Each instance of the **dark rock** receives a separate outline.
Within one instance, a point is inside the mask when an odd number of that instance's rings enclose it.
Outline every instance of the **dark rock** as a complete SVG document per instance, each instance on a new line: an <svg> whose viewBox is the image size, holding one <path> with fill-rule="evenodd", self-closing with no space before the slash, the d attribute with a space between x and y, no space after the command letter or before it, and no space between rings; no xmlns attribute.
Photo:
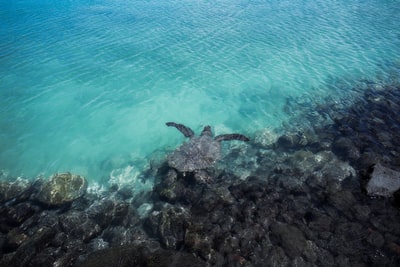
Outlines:
<svg viewBox="0 0 400 267"><path fill-rule="evenodd" d="M53 228L58 227L59 221L59 214L53 211L49 211L45 210L40 213L40 217L38 218L37 223L38 225L43 226L51 227ZM25 223L22 225L25 226Z"/></svg>
<svg viewBox="0 0 400 267"><path fill-rule="evenodd" d="M175 203L177 201L178 197L176 191L176 190L181 191L183 190L183 186L180 184L178 184L178 186L182 187L177 189L176 186L167 188L162 188L162 185L158 191L156 186L156 189L157 195L158 195L160 199L171 203Z"/></svg>
<svg viewBox="0 0 400 267"><path fill-rule="evenodd" d="M15 228L13 229L7 233L6 240L6 241L4 244L4 251L7 252L15 251L19 246L29 239L29 236L25 233L19 228Z"/></svg>
<svg viewBox="0 0 400 267"><path fill-rule="evenodd" d="M16 204L18 205L9 208L6 216L8 225L17 226L21 225L26 219L27 219L35 213L36 209L29 203L23 202L25 203Z"/></svg>
<svg viewBox="0 0 400 267"><path fill-rule="evenodd" d="M347 179L350 180L354 177L356 177L356 172L352 166L351 166L346 162L344 162L334 158L334 159L330 160L330 164L325 164L325 165L320 172L324 174L324 179L328 180L327 181L327 185L329 186L328 190L332 192L332 191L336 191L342 188L342 186L341 182Z"/></svg>
<svg viewBox="0 0 400 267"><path fill-rule="evenodd" d="M265 194L266 194L266 190L268 189L268 185L267 181L263 180L258 177L253 176L249 176L244 181L239 183L239 184L229 187L230 193L231 191L232 196L238 199L245 197L250 200L256 202L262 199Z"/></svg>
<svg viewBox="0 0 400 267"><path fill-rule="evenodd" d="M182 199L185 194L186 187L183 183L179 181L175 181L175 182L170 184L167 186L162 186L159 191L159 195L161 199L171 203L174 203L179 200Z"/></svg>
<svg viewBox="0 0 400 267"><path fill-rule="evenodd" d="M75 254L76 253L82 253L82 251L85 251L85 246L82 240L82 238L78 239L74 238L69 238L67 235L67 238L61 247L63 250L68 252L67 254L71 253ZM73 259L76 260L76 259L77 258Z"/></svg>
<svg viewBox="0 0 400 267"><path fill-rule="evenodd" d="M390 242L388 245L389 249L393 252L399 255L400 255L400 244L399 244L396 242Z"/></svg>
<svg viewBox="0 0 400 267"><path fill-rule="evenodd" d="M95 221L89 218L85 212L75 211L71 211L67 213L60 216L59 222L62 230L68 235L86 242L100 234L101 228Z"/></svg>
<svg viewBox="0 0 400 267"><path fill-rule="evenodd" d="M224 255L235 252L235 251L239 249L239 244L240 240L235 236L231 234L227 234L225 237L225 235L219 236L214 240L214 244L215 244L217 250ZM187 234L185 239L185 244L196 249L197 247L202 248L196 244L200 241L199 234L195 236L191 236ZM192 235L193 235L193 231L187 231Z"/></svg>
<svg viewBox="0 0 400 267"><path fill-rule="evenodd" d="M61 254L58 249L50 247L48 247L41 250L40 249L39 253L35 255L29 263L29 266L52 266L57 257L60 257Z"/></svg>
<svg viewBox="0 0 400 267"><path fill-rule="evenodd" d="M62 247L65 241L67 240L68 236L67 237L66 233L60 231L60 232L57 233L52 240L50 244L51 246L56 247Z"/></svg>
<svg viewBox="0 0 400 267"><path fill-rule="evenodd" d="M128 203L118 203L115 205L113 218L110 224L117 225L122 225L126 226L129 219L130 218L127 218L129 212L133 212L133 211Z"/></svg>
<svg viewBox="0 0 400 267"><path fill-rule="evenodd" d="M29 231L29 235L30 235L38 230L39 227L41 226L39 222L41 218L41 213L37 212L36 212L22 223L17 229L23 230L24 232ZM45 226L44 224L43 226Z"/></svg>
<svg viewBox="0 0 400 267"><path fill-rule="evenodd" d="M260 225L256 224L252 225L249 225L239 233L240 241L240 247L241 255L244 257L248 258L257 253L257 251L261 251L260 243L262 243L262 238L263 240L266 234L264 230Z"/></svg>
<svg viewBox="0 0 400 267"><path fill-rule="evenodd" d="M20 245L13 256L10 262L10 266L28 266L31 261L38 252L45 247L46 247L56 233L55 229L45 227L39 229L34 235Z"/></svg>
<svg viewBox="0 0 400 267"><path fill-rule="evenodd" d="M197 223L189 226L185 234L185 238L184 242L189 251L194 252L200 256L204 259L207 260L211 258L214 251L212 247L213 245L213 239L205 230L202 224Z"/></svg>
<svg viewBox="0 0 400 267"><path fill-rule="evenodd" d="M318 258L318 254L319 252L318 248L315 243L309 240L306 241L306 245L304 248L303 254L306 261L310 264L310 263L315 264Z"/></svg>
<svg viewBox="0 0 400 267"><path fill-rule="evenodd" d="M310 266L310 263L306 262L302 257L298 257L294 259L291 262L290 266L302 267L306 267Z"/></svg>
<svg viewBox="0 0 400 267"><path fill-rule="evenodd" d="M211 190L215 191L214 192L219 198L221 202L219 202L223 205L231 205L235 202L235 198L232 195L228 188L222 186Z"/></svg>
<svg viewBox="0 0 400 267"><path fill-rule="evenodd" d="M174 170L170 169L167 174L163 176L163 179L155 188L156 195L162 200L172 203L180 202L184 204L190 204L198 201L200 197L203 190L203 186L196 184L194 175L193 173L179 174Z"/></svg>
<svg viewBox="0 0 400 267"><path fill-rule="evenodd" d="M381 232L388 232L389 230L384 223L385 219L384 220L384 216L379 216L375 215L371 217L370 220L371 225Z"/></svg>
<svg viewBox="0 0 400 267"><path fill-rule="evenodd" d="M355 205L353 208L354 212L355 210L355 215L358 220L361 221L367 221L369 218L371 211L370 207L366 205Z"/></svg>
<svg viewBox="0 0 400 267"><path fill-rule="evenodd" d="M267 259L267 263L266 266L277 267L284 267L289 266L290 262L286 255L284 251L281 247L277 246L270 252Z"/></svg>
<svg viewBox="0 0 400 267"><path fill-rule="evenodd" d="M364 152L363 152L357 162L357 164L360 170L367 170L378 162L379 162L379 155L374 152L370 151L366 151Z"/></svg>
<svg viewBox="0 0 400 267"><path fill-rule="evenodd" d="M133 197L133 189L126 186L121 188L120 188L117 193L123 200L125 200Z"/></svg>
<svg viewBox="0 0 400 267"><path fill-rule="evenodd" d="M349 260L346 256L342 255L339 255L335 258L336 266L341 267L343 267L352 266L349 261Z"/></svg>
<svg viewBox="0 0 400 267"><path fill-rule="evenodd" d="M0 255L1 257L4 247L4 246L6 242L6 236L2 233L0 231Z"/></svg>
<svg viewBox="0 0 400 267"><path fill-rule="evenodd" d="M303 188L302 183L298 178L299 177L292 177L282 176L278 178L277 183L280 187L284 188L288 192L300 192L304 190L304 186Z"/></svg>
<svg viewBox="0 0 400 267"><path fill-rule="evenodd" d="M109 248L109 243L105 241L101 238L95 238L91 240L89 244L89 253L91 253L95 251L102 250Z"/></svg>
<svg viewBox="0 0 400 267"><path fill-rule="evenodd" d="M319 237L323 240L328 240L332 235L332 233L327 231L323 232L320 232L318 233Z"/></svg>
<svg viewBox="0 0 400 267"><path fill-rule="evenodd" d="M397 207L400 208L400 190L396 190L398 191L394 192L393 196L394 198L394 202Z"/></svg>
<svg viewBox="0 0 400 267"><path fill-rule="evenodd" d="M161 239L163 245L168 248L179 248L183 244L186 228L188 224L190 216L190 212L183 206L179 206L165 205L161 211L154 210L149 216L146 221L147 229L149 233L156 236Z"/></svg>
<svg viewBox="0 0 400 267"><path fill-rule="evenodd" d="M341 191L335 192L329 195L329 202L338 210L342 210L340 211L346 210L347 212L348 207L352 207L356 202L356 200L354 196L351 191L343 190L345 191Z"/></svg>
<svg viewBox="0 0 400 267"><path fill-rule="evenodd" d="M253 266L251 263L246 260L246 258L238 254L229 254L224 258L226 258L225 263L224 261L225 266L239 267L240 266Z"/></svg>
<svg viewBox="0 0 400 267"><path fill-rule="evenodd" d="M338 221L335 226L334 233L332 237L329 241L328 247L330 251L334 251L339 254L345 255L353 258L359 255L359 248L363 246L363 241L365 237L366 231L365 227L360 224L353 222L348 222L341 219L344 221Z"/></svg>
<svg viewBox="0 0 400 267"><path fill-rule="evenodd" d="M309 224L310 229L317 232L330 232L331 230L332 220L329 216L325 215L314 215Z"/></svg>
<svg viewBox="0 0 400 267"><path fill-rule="evenodd" d="M332 254L330 253L326 250L320 247L318 251L318 261L317 266L335 266L335 260Z"/></svg>
<svg viewBox="0 0 400 267"><path fill-rule="evenodd" d="M271 235L276 239L278 244L282 247L289 257L294 258L301 256L305 249L307 245L307 241L304 236L302 232L297 228L293 226L283 223L277 222L270 225Z"/></svg>
<svg viewBox="0 0 400 267"><path fill-rule="evenodd" d="M147 237L144 232L140 229L134 228L127 228L120 226L112 226L104 230L101 236L103 240L111 245L109 246L118 246L130 244L134 243L139 240L145 240Z"/></svg>
<svg viewBox="0 0 400 267"><path fill-rule="evenodd" d="M56 259L52 265L55 266L76 266L74 265L78 258L80 254L74 250L68 250L65 254L61 255L58 259Z"/></svg>
<svg viewBox="0 0 400 267"><path fill-rule="evenodd" d="M97 267L116 266L124 267L137 266L160 267L182 267L201 267L205 266L205 262L191 254L177 251L161 249L160 248L149 250L153 246L150 244L148 245L138 245L140 246L133 245L121 246L99 251L94 253L82 264L79 266L85 267L89 267L93 266Z"/></svg>
<svg viewBox="0 0 400 267"><path fill-rule="evenodd" d="M102 228L103 228L110 224L113 220L114 219L116 210L115 209L115 204L112 200L105 198L100 200L99 200L92 204L86 211L87 216ZM124 205L120 206L123 207L128 208ZM121 211L124 212L124 210Z"/></svg>
<svg viewBox="0 0 400 267"><path fill-rule="evenodd" d="M288 149L296 147L299 141L299 137L295 135L283 135L279 137L276 143L276 146L279 148Z"/></svg>
<svg viewBox="0 0 400 267"><path fill-rule="evenodd" d="M378 163L375 165L369 181L366 188L368 195L373 196L381 196L388 197L392 196L394 192L400 189L400 172L385 167Z"/></svg>
<svg viewBox="0 0 400 267"><path fill-rule="evenodd" d="M8 182L2 181L0 183L0 203L3 203L14 199L17 202L27 200L32 192L31 187L31 182L27 180L23 179L16 179L16 180L12 182Z"/></svg>
<svg viewBox="0 0 400 267"><path fill-rule="evenodd" d="M87 185L87 181L83 176L75 175L68 173L62 174L56 174L52 176L49 180L42 183L38 192L35 197L38 201L46 205L53 206L60 206L73 201L81 197L86 193Z"/></svg>
<svg viewBox="0 0 400 267"><path fill-rule="evenodd" d="M368 236L367 239L368 243L374 246L375 247L380 248L384 245L385 241L383 236L377 231L372 230Z"/></svg>
<svg viewBox="0 0 400 267"><path fill-rule="evenodd" d="M332 144L332 151L342 159L347 160L355 161L360 157L360 153L359 151L350 139L345 137L341 137Z"/></svg>
<svg viewBox="0 0 400 267"><path fill-rule="evenodd" d="M195 207L198 212L204 212L204 214L206 214L211 211L217 209L217 207L222 207L224 206L231 205L235 200L228 189L220 187L218 187L214 189L210 188L208 190L204 190L204 191Z"/></svg>

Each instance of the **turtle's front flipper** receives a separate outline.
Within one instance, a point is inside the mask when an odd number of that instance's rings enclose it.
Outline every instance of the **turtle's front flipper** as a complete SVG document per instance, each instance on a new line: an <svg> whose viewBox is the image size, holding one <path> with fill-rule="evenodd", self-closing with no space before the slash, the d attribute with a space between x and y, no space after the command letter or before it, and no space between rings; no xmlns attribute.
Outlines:
<svg viewBox="0 0 400 267"><path fill-rule="evenodd" d="M177 128L185 137L189 137L190 138L194 136L194 131L189 128L183 125L184 124L179 124L172 122L167 122L166 124L167 126L171 126Z"/></svg>
<svg viewBox="0 0 400 267"><path fill-rule="evenodd" d="M237 140L244 141L246 142L250 140L249 138L241 134L237 134L236 133L232 134L227 134L219 135L214 138L214 140L219 142L220 141Z"/></svg>

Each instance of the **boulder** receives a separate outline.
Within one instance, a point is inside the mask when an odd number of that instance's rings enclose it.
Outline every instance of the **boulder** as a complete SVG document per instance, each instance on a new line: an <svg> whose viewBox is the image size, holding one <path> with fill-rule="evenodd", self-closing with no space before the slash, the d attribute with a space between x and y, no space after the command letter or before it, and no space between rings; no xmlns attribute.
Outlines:
<svg viewBox="0 0 400 267"><path fill-rule="evenodd" d="M88 184L86 180L83 176L71 174L72 173L64 173L62 174L56 174L52 176L49 180L42 183L36 196L36 200L44 204L51 206L60 206L64 204L69 203L79 198L85 194Z"/></svg>
<svg viewBox="0 0 400 267"><path fill-rule="evenodd" d="M393 193L400 189L400 172L391 169L383 166L379 163L374 166L374 168L371 177L366 187L367 194L371 196L375 196L392 197Z"/></svg>

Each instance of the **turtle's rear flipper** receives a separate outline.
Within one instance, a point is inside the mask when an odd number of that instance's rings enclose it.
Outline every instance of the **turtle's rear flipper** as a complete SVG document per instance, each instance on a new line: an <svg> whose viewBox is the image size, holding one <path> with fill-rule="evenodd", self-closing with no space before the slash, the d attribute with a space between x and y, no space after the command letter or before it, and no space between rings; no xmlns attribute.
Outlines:
<svg viewBox="0 0 400 267"><path fill-rule="evenodd" d="M186 137L193 137L194 135L194 131L187 127L182 124L178 124L174 122L167 122L166 124L167 126L171 126L176 128Z"/></svg>
<svg viewBox="0 0 400 267"><path fill-rule="evenodd" d="M220 142L218 141L222 141L235 140L246 141L246 142L250 140L249 138L241 134L237 134L235 133L233 134L227 134L219 135L214 138L214 140Z"/></svg>

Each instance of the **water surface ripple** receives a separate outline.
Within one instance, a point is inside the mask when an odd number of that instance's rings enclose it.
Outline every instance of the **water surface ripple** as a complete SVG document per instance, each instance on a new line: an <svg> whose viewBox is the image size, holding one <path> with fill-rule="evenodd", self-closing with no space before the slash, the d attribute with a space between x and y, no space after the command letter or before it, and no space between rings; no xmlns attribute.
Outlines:
<svg viewBox="0 0 400 267"><path fill-rule="evenodd" d="M0 168L16 175L35 176L42 173L47 175L60 171L72 171L88 176L89 180L100 181L105 178L114 170L129 164L139 169L146 165L146 159L156 150L173 149L183 138L163 125L170 120L188 124L197 131L207 124L213 125L216 133L239 132L250 135L259 130L277 128L289 117L282 109L288 98L304 95L345 95L347 87L335 86L332 81L338 79L348 81L389 77L390 64L400 64L400 6L397 1L321 1L274 1L205 1L174 0L156 1L119 0L79 1L0 1L0 135Z"/></svg>

